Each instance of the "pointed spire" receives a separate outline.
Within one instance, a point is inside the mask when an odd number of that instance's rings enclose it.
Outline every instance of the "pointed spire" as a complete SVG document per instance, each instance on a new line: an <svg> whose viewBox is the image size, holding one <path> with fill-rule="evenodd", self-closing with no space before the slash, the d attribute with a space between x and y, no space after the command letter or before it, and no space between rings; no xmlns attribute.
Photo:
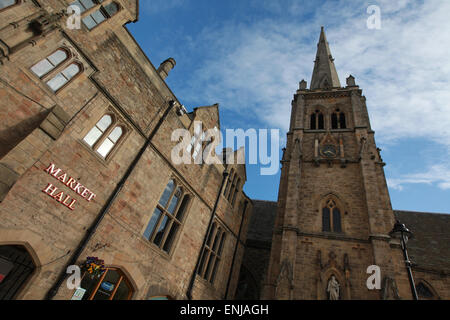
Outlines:
<svg viewBox="0 0 450 320"><path fill-rule="evenodd" d="M323 25L321 31L317 52L315 64L311 84L311 89L328 88L337 87L341 87L337 72L334 64L334 60L331 54L330 48L325 33Z"/></svg>

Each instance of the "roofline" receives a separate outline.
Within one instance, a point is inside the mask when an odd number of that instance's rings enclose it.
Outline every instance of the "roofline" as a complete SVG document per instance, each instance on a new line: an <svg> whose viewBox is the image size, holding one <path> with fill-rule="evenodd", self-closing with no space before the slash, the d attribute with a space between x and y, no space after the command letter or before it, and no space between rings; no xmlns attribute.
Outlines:
<svg viewBox="0 0 450 320"><path fill-rule="evenodd" d="M444 213L428 212L417 211L403 210L392 210L395 212L413 213L417 214L421 214L436 215L445 215L450 217L450 213Z"/></svg>

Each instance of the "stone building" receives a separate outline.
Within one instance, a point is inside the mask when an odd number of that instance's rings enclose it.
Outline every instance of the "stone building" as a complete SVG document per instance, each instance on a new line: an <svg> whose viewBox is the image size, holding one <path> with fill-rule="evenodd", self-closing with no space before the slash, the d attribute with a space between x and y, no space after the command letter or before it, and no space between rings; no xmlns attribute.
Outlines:
<svg viewBox="0 0 450 320"><path fill-rule="evenodd" d="M320 300L325 299L413 299L399 240L388 236L397 219L406 224L415 236L408 244L418 294L421 299L450 299L450 215L393 211L391 205L383 167L385 166L374 138L374 132L371 128L365 99L353 76L348 76L346 87L341 86L325 34L322 27L310 89L303 80L293 99L290 129L287 135L287 145L282 162L282 170L278 202L255 201L238 288L237 297L243 299ZM381 268L381 290L369 290L366 283L370 275L366 271L372 264Z"/></svg>
<svg viewBox="0 0 450 320"><path fill-rule="evenodd" d="M97 300L152 299L214 299L233 298L242 257L252 202L243 192L246 176L245 165L224 165L218 160L215 165L175 164L170 153L179 142L170 140L174 129L186 129L195 137L187 143L188 158L198 159L201 149L214 141L206 141L194 123L201 120L204 132L208 129L219 131L220 126L218 105L199 107L188 113L167 85L165 79L176 64L174 59L167 59L156 69L128 31L126 25L138 20L138 0L81 0L77 1L47 0L0 0L0 299L93 299ZM67 266L84 264L90 256L104 261L106 270L95 277L84 271L81 286L86 292L67 287ZM82 15L78 29L74 11L67 13L70 4L78 7ZM216 160L224 157L213 153Z"/></svg>

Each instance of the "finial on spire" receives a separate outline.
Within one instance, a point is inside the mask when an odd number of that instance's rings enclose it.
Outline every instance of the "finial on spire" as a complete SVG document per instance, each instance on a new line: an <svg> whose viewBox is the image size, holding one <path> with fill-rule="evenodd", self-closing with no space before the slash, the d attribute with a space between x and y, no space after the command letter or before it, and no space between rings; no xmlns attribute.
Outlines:
<svg viewBox="0 0 450 320"><path fill-rule="evenodd" d="M341 87L338 75L334 64L334 60L332 56L326 36L324 26L321 27L321 32L317 51L315 64L311 82L311 89L321 89L326 88Z"/></svg>

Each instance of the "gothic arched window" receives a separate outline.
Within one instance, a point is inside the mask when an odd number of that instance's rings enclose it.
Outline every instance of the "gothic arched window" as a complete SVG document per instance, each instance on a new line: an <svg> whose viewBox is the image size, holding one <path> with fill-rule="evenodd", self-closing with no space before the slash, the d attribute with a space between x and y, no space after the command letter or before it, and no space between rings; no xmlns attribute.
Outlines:
<svg viewBox="0 0 450 320"><path fill-rule="evenodd" d="M331 199L327 201L325 205L322 209L322 220L323 226L322 230L325 232L333 232L340 233L342 232L341 215L341 211L334 200Z"/></svg>
<svg viewBox="0 0 450 320"><path fill-rule="evenodd" d="M324 115L320 111L316 110L316 112L311 115L310 122L310 129L313 130L324 130L325 126L324 125L325 121L324 120Z"/></svg>
<svg viewBox="0 0 450 320"><path fill-rule="evenodd" d="M97 152L102 158L106 159L117 144L124 135L125 131L123 125L119 124L116 117L110 114L105 114L89 132L83 139L86 144Z"/></svg>
<svg viewBox="0 0 450 320"><path fill-rule="evenodd" d="M332 114L331 119L331 126L333 130L340 129L345 129L347 128L346 121L346 117L344 112L342 112L338 109L337 111Z"/></svg>
<svg viewBox="0 0 450 320"><path fill-rule="evenodd" d="M81 282L81 287L87 289L81 300L130 300L133 293L133 288L129 280L121 270L117 268L107 268L106 270L100 278L96 277L92 277L85 273Z"/></svg>
<svg viewBox="0 0 450 320"><path fill-rule="evenodd" d="M73 61L73 57L70 53L70 51L63 48L60 48L53 53L37 63L30 68L33 73L37 76L51 88L53 92L57 92L65 86L84 70L81 63Z"/></svg>

